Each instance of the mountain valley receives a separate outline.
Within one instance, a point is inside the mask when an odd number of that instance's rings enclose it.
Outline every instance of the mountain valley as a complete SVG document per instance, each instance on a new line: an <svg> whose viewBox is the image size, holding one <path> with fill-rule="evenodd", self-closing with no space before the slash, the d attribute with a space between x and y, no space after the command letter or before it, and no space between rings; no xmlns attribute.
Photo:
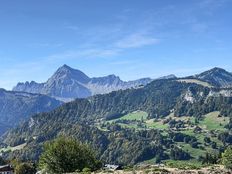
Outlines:
<svg viewBox="0 0 232 174"><path fill-rule="evenodd" d="M196 166L200 166L205 163L213 162L214 158L218 158L226 147L232 143L232 135L231 131L232 125L232 89L229 84L231 83L229 76L230 74L218 68L214 68L199 75L190 76L185 78L177 78L174 76L170 76L151 81L146 79L144 80L133 81L133 86L131 82L123 82L115 76L109 76L102 78L94 78L90 79L78 70L74 70L75 73L70 73L70 69L66 67L61 67L47 83L41 84L34 82L22 84L18 84L17 90L25 90L29 92L39 92L41 86L50 86L49 89L56 89L63 92L63 88L68 89L73 89L72 84L101 84L102 89L98 86L93 87L99 92L111 84L110 90L102 94L93 95L89 93L82 92L83 98L78 98L62 105L58 102L52 111L47 110L43 111L36 110L35 115L28 117L26 121L1 136L1 152L3 157L9 159L15 157L22 160L28 160L37 161L42 151L43 144L60 136L73 137L81 141L89 144L96 150L98 158L106 163L126 165L164 163L168 165L176 164L174 165ZM36 96L46 97L43 95L26 93L24 92L10 92L14 94L28 96ZM121 87L126 84L126 89L114 90L111 92L113 86ZM68 98L74 98L69 91L64 90ZM70 82L78 77L78 82ZM57 92L57 97L63 93ZM77 90L74 95L78 94ZM85 96L88 93L89 97Z"/></svg>
<svg viewBox="0 0 232 174"><path fill-rule="evenodd" d="M142 88L115 91L108 94L98 95L84 99L77 99L58 108L51 112L38 114L17 128L10 131L2 137L2 142L4 146L17 146L23 144L27 144L22 150L2 154L9 158L15 156L22 159L30 159L37 160L44 142L60 136L71 136L77 138L83 142L90 143L93 147L98 152L99 158L108 163L117 163L125 165L130 165L147 161L152 162L165 161L166 163L186 161L191 161L197 164L205 159L205 155L209 153L219 155L225 146L231 143L232 136L229 132L231 123L230 117L232 113L232 89L223 89L204 86L200 84L193 83L171 79L164 80L163 79L154 81Z"/></svg>

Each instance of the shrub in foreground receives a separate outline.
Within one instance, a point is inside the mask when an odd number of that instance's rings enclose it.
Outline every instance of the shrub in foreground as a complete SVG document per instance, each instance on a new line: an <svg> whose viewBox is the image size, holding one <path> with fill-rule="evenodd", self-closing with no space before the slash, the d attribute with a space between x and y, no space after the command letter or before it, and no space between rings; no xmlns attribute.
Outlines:
<svg viewBox="0 0 232 174"><path fill-rule="evenodd" d="M80 143L74 139L61 137L52 141L45 143L44 147L44 151L41 156L39 162L39 168L48 172L60 174L61 173L69 173L77 171L81 171L85 168L90 168L88 169L94 170L98 169L101 165L100 163L96 158L94 152L90 149L88 145Z"/></svg>
<svg viewBox="0 0 232 174"><path fill-rule="evenodd" d="M232 169L232 146L228 147L222 155L222 163L226 168L231 169Z"/></svg>

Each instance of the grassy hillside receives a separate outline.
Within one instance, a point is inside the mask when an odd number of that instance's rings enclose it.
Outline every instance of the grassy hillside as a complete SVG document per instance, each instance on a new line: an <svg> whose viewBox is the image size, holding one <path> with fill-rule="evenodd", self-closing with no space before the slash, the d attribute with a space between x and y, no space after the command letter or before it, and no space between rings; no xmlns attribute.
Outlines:
<svg viewBox="0 0 232 174"><path fill-rule="evenodd" d="M232 136L229 132L230 126L229 116L232 115L232 103L230 97L216 96L216 97L209 95L214 89L191 83L182 83L171 80L157 80L148 85L143 88L119 91L104 95L99 95L86 99L78 99L74 102L68 103L57 109L48 113L44 113L33 116L33 124L31 127L31 122L26 122L3 137L3 144L15 146L28 143L23 149L9 153L4 154L6 157L11 158L16 156L21 159L28 159L37 160L42 148L43 143L59 136L71 136L83 142L90 144L97 152L98 157L104 162L118 164L131 165L145 161L152 161L155 163L168 161L203 161L207 153L219 154L223 148L231 143ZM214 123L215 119L217 123Z"/></svg>
<svg viewBox="0 0 232 174"><path fill-rule="evenodd" d="M211 130L216 130L221 131L225 130L225 124L226 126L229 122L229 117L226 117L220 116L220 112L216 111L205 115L203 120L200 122L200 126L210 131Z"/></svg>
<svg viewBox="0 0 232 174"><path fill-rule="evenodd" d="M167 135L171 131L178 133L181 133L188 136L192 136L196 138L198 145L197 147L193 147L189 144L185 142L177 142L174 144L190 154L193 159L196 159L191 161L192 164L198 166L200 162L196 160L203 156L207 153L218 153L218 148L224 144L218 139L217 135L221 132L226 131L225 127L229 122L229 117L221 116L219 111L212 112L205 114L199 122L195 122L195 118L189 116L175 117L173 113L168 116L164 118L158 119L149 119L146 112L142 111L134 111L119 118L108 121L106 123L114 124L138 130L145 130L154 129L163 130L162 134ZM176 127L170 127L170 121L173 120L183 122L184 127L176 129ZM178 166L182 162L174 160L169 160L165 162L177 164ZM153 163L157 159L155 158L145 162ZM196 127L201 128L201 131L196 133L195 131ZM106 129L108 128L103 126L108 124L102 122L102 129ZM210 137L210 142L206 143L205 140L206 137ZM212 148L212 143L217 143L217 148ZM214 136L209 135L214 132ZM167 148L166 152L169 153L169 151Z"/></svg>
<svg viewBox="0 0 232 174"><path fill-rule="evenodd" d="M137 110L139 111L135 111L125 115L119 118L110 120L109 122L114 122L118 120L135 120L139 121L146 120L148 116L148 113L144 112L145 111L141 111Z"/></svg>
<svg viewBox="0 0 232 174"><path fill-rule="evenodd" d="M209 88L214 87L207 82L202 81L197 79L180 79L176 81L188 83L193 83L204 86L205 87L209 87Z"/></svg>

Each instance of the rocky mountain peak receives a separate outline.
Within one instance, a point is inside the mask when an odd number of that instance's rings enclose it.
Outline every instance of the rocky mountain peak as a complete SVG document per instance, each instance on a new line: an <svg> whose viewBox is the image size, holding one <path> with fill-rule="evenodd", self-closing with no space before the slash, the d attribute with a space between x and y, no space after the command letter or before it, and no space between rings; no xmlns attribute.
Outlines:
<svg viewBox="0 0 232 174"><path fill-rule="evenodd" d="M216 67L214 68L213 68L205 72L205 73L212 74L225 73L230 73L225 70L221 68L217 67Z"/></svg>
<svg viewBox="0 0 232 174"><path fill-rule="evenodd" d="M106 76L105 78L112 82L113 81L121 81L120 77L113 74Z"/></svg>
<svg viewBox="0 0 232 174"><path fill-rule="evenodd" d="M73 69L71 67L66 64L65 64L59 68L68 69Z"/></svg>
<svg viewBox="0 0 232 174"><path fill-rule="evenodd" d="M64 65L58 68L56 72L57 73L62 73L60 72L67 73L71 73L75 71L75 69L74 69L69 66L65 64Z"/></svg>
<svg viewBox="0 0 232 174"><path fill-rule="evenodd" d="M196 77L200 77L213 76L228 76L228 75L232 77L232 74L221 68L216 67L214 68L213 68L200 74L196 75Z"/></svg>
<svg viewBox="0 0 232 174"><path fill-rule="evenodd" d="M87 83L89 81L89 77L81 71L76 69L74 69L65 64L59 68L58 69L48 81L48 82L51 81L58 81L64 79L62 80L66 79L69 79L76 80L82 83Z"/></svg>
<svg viewBox="0 0 232 174"><path fill-rule="evenodd" d="M112 91L116 91L122 89L135 88L141 86L145 86L153 80L149 78L145 78L131 81L124 81L120 79L120 77L113 74L102 77L97 77L91 78L89 77L81 71L77 69L72 68L66 64L62 65L64 66L59 67L55 73L44 83L28 82L24 83L20 83L12 90L16 91L20 91L34 93L44 94L66 102L72 100L76 98L85 98L91 96L91 95L108 93ZM173 78L173 76L162 77L165 79Z"/></svg>

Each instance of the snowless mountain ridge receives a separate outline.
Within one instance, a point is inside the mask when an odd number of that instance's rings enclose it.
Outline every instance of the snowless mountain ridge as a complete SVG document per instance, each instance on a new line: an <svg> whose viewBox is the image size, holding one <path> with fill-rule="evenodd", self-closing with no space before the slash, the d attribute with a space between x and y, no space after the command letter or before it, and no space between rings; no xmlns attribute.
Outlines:
<svg viewBox="0 0 232 174"><path fill-rule="evenodd" d="M79 70L74 69L66 65L61 66L45 83L36 83L35 81L22 83L18 83L16 87L13 88L13 91L21 91L25 92L32 93L44 94L64 101L68 101L72 100L76 98L85 98L97 94L102 94L123 89L134 88L138 87L143 86L151 82L153 80L150 78L144 78L132 81L127 82L123 81L117 76L113 75L109 75L104 77L95 77L91 78ZM165 79L176 78L174 75L164 76Z"/></svg>
<svg viewBox="0 0 232 174"><path fill-rule="evenodd" d="M224 88L228 88L232 87L232 73L228 72L225 70L221 68L216 67L212 69L211 69L200 74L193 76L196 78L203 81L207 82L216 87Z"/></svg>
<svg viewBox="0 0 232 174"><path fill-rule="evenodd" d="M47 95L63 101L70 101L76 98L85 98L93 95L109 93L109 92L131 88L135 88L139 87L144 86L151 82L154 79L148 78L144 78L132 81L122 81L118 76L114 75L110 75L102 77L95 77L91 78L81 71L70 67L66 65L62 65L45 83L37 83L34 81L22 83L18 83L13 89L13 91L21 91L31 93L35 93ZM212 69L196 75L191 76L185 78L191 78L200 80L208 83L215 87L228 88L232 87L232 74L223 69L217 67ZM158 79L175 79L178 78L174 75L169 75Z"/></svg>

